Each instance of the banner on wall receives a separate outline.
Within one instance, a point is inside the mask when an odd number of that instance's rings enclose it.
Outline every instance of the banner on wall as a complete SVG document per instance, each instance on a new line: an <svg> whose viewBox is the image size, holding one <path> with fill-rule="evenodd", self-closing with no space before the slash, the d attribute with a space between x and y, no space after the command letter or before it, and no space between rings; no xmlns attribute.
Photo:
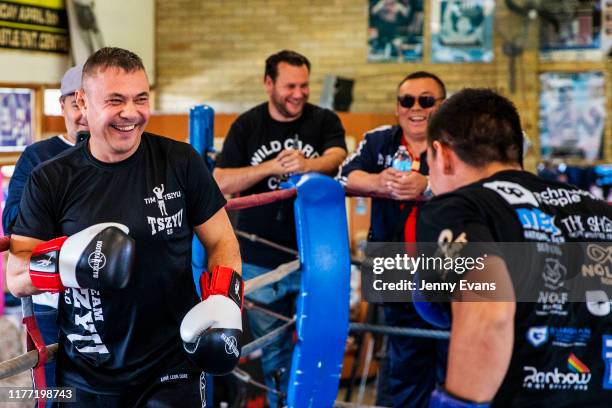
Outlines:
<svg viewBox="0 0 612 408"><path fill-rule="evenodd" d="M368 62L402 62L421 61L423 53L423 22L424 18L423 5L423 0L369 0L368 54Z"/></svg>
<svg viewBox="0 0 612 408"><path fill-rule="evenodd" d="M601 60L605 52L605 44L611 33L607 34L605 29L602 33L602 18L606 18L604 10L610 9L609 0L583 0L570 2L545 2L545 10L552 19L542 20L540 27L540 48L539 56L541 61L596 61Z"/></svg>
<svg viewBox="0 0 612 408"><path fill-rule="evenodd" d="M580 158L588 160L601 159L606 113L605 80L603 72L559 73L551 72L540 74L540 111L539 126L541 154L543 159L558 158Z"/></svg>
<svg viewBox="0 0 612 408"><path fill-rule="evenodd" d="M0 0L0 48L7 48L32 51L39 51L68 54L69 46L69 41L67 17L63 0L22 0L4 1Z"/></svg>
<svg viewBox="0 0 612 408"><path fill-rule="evenodd" d="M34 97L32 89L10 88L0 88L0 151L18 151L22 150L28 145L32 143L33 135L33 103Z"/></svg>
<svg viewBox="0 0 612 408"><path fill-rule="evenodd" d="M493 24L495 5L495 0L436 0L432 2L431 23L432 62L442 63L465 62L491 62L493 58Z"/></svg>

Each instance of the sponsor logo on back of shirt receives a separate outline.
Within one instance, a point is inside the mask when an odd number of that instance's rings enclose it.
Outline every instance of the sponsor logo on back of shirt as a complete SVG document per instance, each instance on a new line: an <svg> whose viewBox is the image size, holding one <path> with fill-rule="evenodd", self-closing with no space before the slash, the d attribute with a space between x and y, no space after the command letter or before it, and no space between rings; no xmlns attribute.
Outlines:
<svg viewBox="0 0 612 408"><path fill-rule="evenodd" d="M519 184L505 181L496 181L492 182L484 183L483 186L496 192L511 205L529 204L535 207L539 206L538 202L532 192Z"/></svg>
<svg viewBox="0 0 612 408"><path fill-rule="evenodd" d="M605 216L591 215L593 216L577 215L571 215L559 220L560 225L567 231L567 236L574 239L581 238L587 240L604 241L608 241L612 240L612 221L609 217Z"/></svg>
<svg viewBox="0 0 612 408"><path fill-rule="evenodd" d="M607 295L605 291L601 290L590 290L585 292L585 297L587 309L591 314L595 316L602 317L609 315L611 310L611 302Z"/></svg>
<svg viewBox="0 0 612 408"><path fill-rule="evenodd" d="M598 244L592 243L587 245L586 252L586 262L581 267L581 273L583 277L590 278L599 278L600 283L603 285L612 285L612 243L604 243Z"/></svg>
<svg viewBox="0 0 612 408"><path fill-rule="evenodd" d="M541 290L538 295L538 299L535 313L539 316L555 315L562 316L566 316L568 313L566 307L568 300L568 292L562 292Z"/></svg>
<svg viewBox="0 0 612 408"><path fill-rule="evenodd" d="M542 326L534 326L527 329L526 337L529 343L536 348L548 343L558 347L582 347L586 346L591 336L591 329L587 327L580 328L572 327Z"/></svg>
<svg viewBox="0 0 612 408"><path fill-rule="evenodd" d="M588 366L581 361L581 360L571 352L567 359L565 369L557 367L550 371L541 371L533 366L524 366L523 388L533 390L560 390L587 391L592 377Z"/></svg>
<svg viewBox="0 0 612 408"><path fill-rule="evenodd" d="M564 207L568 205L580 203L583 197L587 197L592 199L596 199L592 194L586 191L578 189L554 188L547 187L545 190L538 192L534 192L535 197L540 203L555 207Z"/></svg>
<svg viewBox="0 0 612 408"><path fill-rule="evenodd" d="M555 258L546 258L542 275L545 287L552 290L557 290L563 286L566 278L567 272L567 268L563 265L559 259Z"/></svg>
<svg viewBox="0 0 612 408"><path fill-rule="evenodd" d="M560 229L555 224L555 217L552 216L538 209L532 209L518 208L516 212L524 231L524 237L528 240L532 241L555 242L565 242L565 238L563 237Z"/></svg>

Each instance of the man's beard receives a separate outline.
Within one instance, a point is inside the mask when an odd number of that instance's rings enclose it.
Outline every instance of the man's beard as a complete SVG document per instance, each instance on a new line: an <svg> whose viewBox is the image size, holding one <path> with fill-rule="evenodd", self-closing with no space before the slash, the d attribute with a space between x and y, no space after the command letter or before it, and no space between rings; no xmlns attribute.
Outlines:
<svg viewBox="0 0 612 408"><path fill-rule="evenodd" d="M272 95L272 102L275 107L280 114L284 117L290 119L298 118L302 113L303 109L303 106L302 109L298 112L294 114L289 111L288 111L283 102L274 92ZM306 101L305 99L304 104Z"/></svg>

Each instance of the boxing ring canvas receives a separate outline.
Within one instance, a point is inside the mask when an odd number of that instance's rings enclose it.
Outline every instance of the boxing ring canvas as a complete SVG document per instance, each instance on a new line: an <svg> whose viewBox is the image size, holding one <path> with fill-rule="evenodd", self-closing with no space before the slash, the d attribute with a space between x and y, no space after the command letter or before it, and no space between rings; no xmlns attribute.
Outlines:
<svg viewBox="0 0 612 408"><path fill-rule="evenodd" d="M27 146L32 143L34 126L33 119L34 118L33 109L34 93L32 89L16 88L0 88L0 152L21 151Z"/></svg>
<svg viewBox="0 0 612 408"><path fill-rule="evenodd" d="M469 2L454 0L440 0L431 3L431 28L432 62L491 62L493 58L493 23L495 7L495 0L473 0Z"/></svg>
<svg viewBox="0 0 612 408"><path fill-rule="evenodd" d="M548 72L540 75L540 110L539 125L541 154L543 159L572 157L590 160L595 160L602 157L602 152L606 113L605 77L601 71L575 73Z"/></svg>

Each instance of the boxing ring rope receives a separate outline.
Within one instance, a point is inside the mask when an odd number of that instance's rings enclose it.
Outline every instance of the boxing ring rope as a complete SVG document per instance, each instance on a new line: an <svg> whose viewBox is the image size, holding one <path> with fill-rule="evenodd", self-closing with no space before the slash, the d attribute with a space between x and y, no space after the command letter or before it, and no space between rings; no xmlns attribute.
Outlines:
<svg viewBox="0 0 612 408"><path fill-rule="evenodd" d="M245 295L260 288L279 281L279 280L300 269L300 260L295 260L278 266L277 268L244 282L244 287Z"/></svg>
<svg viewBox="0 0 612 408"><path fill-rule="evenodd" d="M261 244L269 246L273 248L292 255L298 256L298 251L280 244L271 241L252 233L248 233L240 230L235 229L234 231L237 236L250 240L252 242L261 243Z"/></svg>
<svg viewBox="0 0 612 408"><path fill-rule="evenodd" d="M0 363L0 380L11 377L25 371L31 369L37 365L39 357L38 350L35 349L21 355ZM47 362L51 362L55 360L59 344L55 343L46 346L48 355Z"/></svg>
<svg viewBox="0 0 612 408"><path fill-rule="evenodd" d="M424 329L419 328L401 327L378 325L352 322L349 327L351 332L368 332L388 335L408 337L415 337L428 338L442 340L446 340L450 338L450 332L442 330Z"/></svg>
<svg viewBox="0 0 612 408"><path fill-rule="evenodd" d="M288 189L278 190L270 192L249 195L247 196L234 198L227 201L225 208L228 211L232 211L244 209L257 206L261 206L285 199L293 198L297 195L297 188L290 188Z"/></svg>

